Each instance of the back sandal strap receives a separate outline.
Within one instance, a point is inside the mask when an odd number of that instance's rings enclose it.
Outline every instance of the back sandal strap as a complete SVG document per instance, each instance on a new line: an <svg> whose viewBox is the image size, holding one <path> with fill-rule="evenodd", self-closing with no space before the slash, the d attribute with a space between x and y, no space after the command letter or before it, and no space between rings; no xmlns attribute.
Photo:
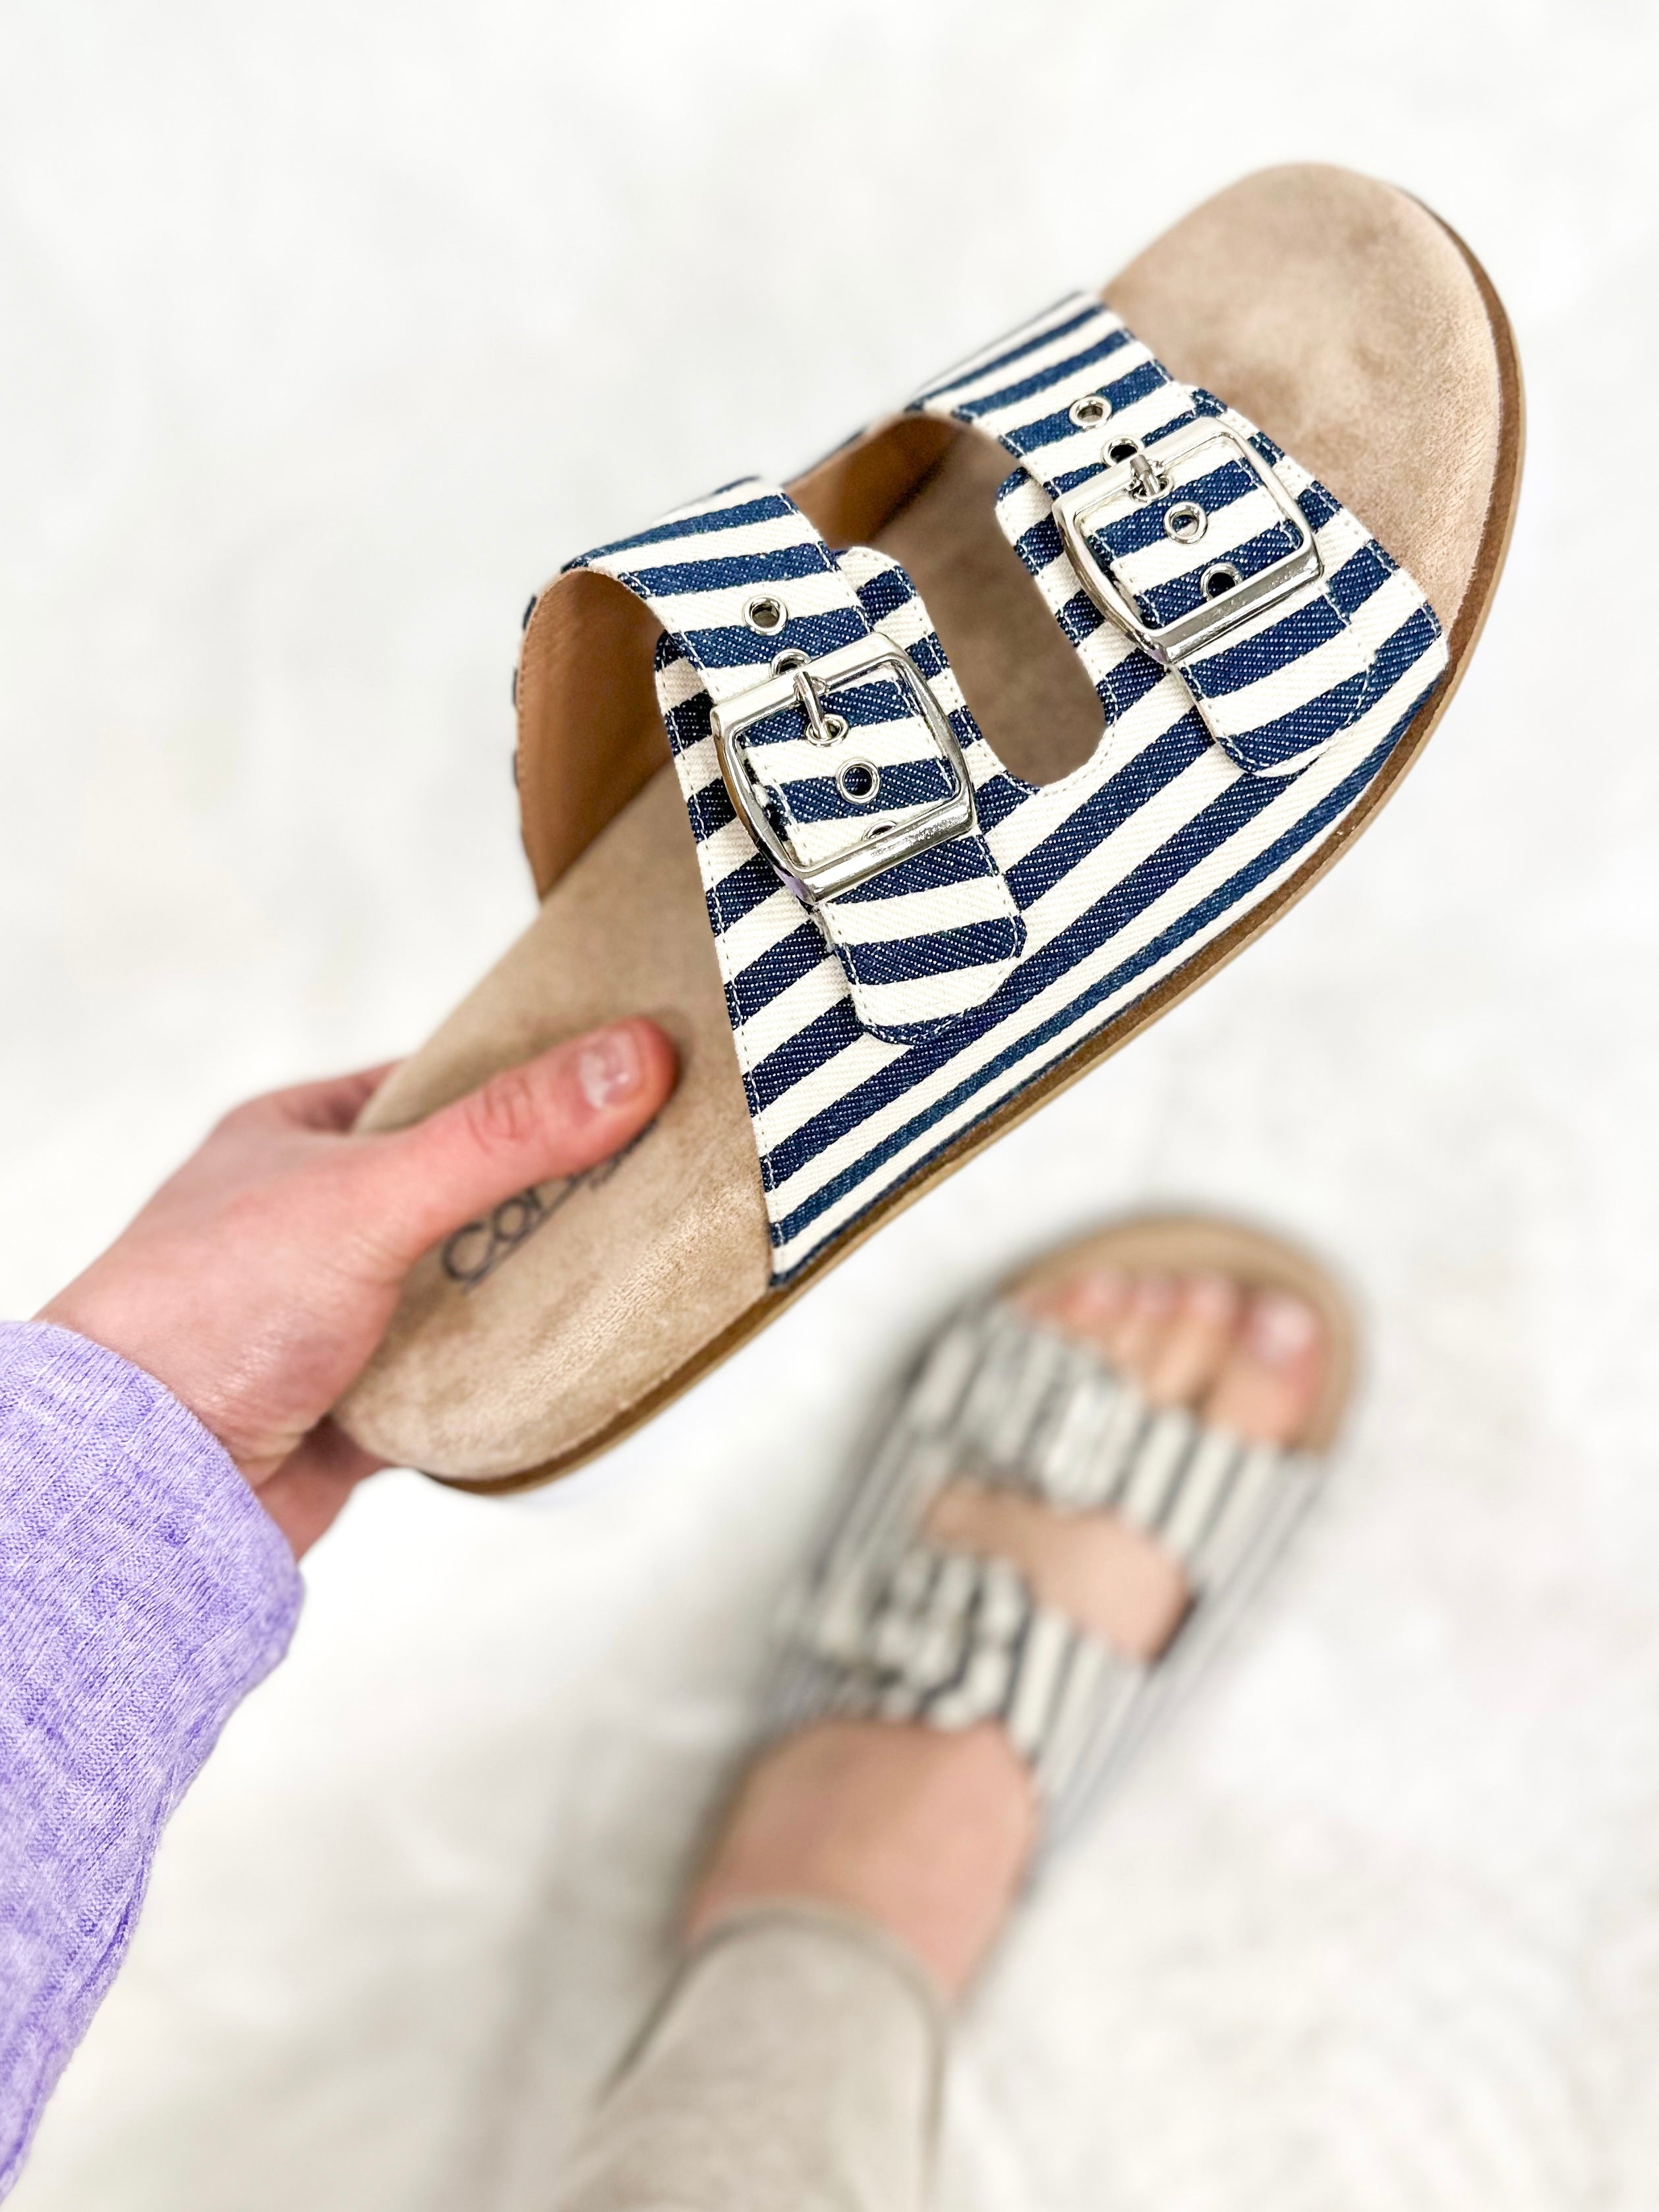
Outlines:
<svg viewBox="0 0 1659 2212"><path fill-rule="evenodd" d="M783 1729L830 1713L918 1722L951 1730L998 1720L1030 1765L1042 1802L1047 1843L1072 1832L1176 1691L1201 1661L1313 1497L1321 1468L1312 1455L1249 1442L1176 1409L1159 1409L1091 1352L995 1302L968 1311L940 1334L903 1387L866 1474L847 1492L808 1579L785 1608L787 1655L773 1718ZM949 1549L921 1533L927 1501L945 1481L960 1478L1020 1487L1061 1510L1111 1509L1156 1537L1181 1561L1193 1601L1168 1646L1150 1663L1120 1656L1037 1600L1012 1563Z"/></svg>
<svg viewBox="0 0 1659 2212"><path fill-rule="evenodd" d="M976 820L961 691L907 577L879 579L883 602L915 601L912 626L928 650L914 653L877 629L860 593L860 562L836 554L781 487L744 480L568 565L608 574L652 607L672 642L659 659L659 693L671 716L704 714L703 729L676 731L678 766L702 839L726 831L733 866L720 872L722 934L783 882L806 908L840 960L860 1023L876 1036L905 1043L923 1039L993 997L1025 949L1026 927ZM807 947L779 945L781 958L815 965L817 939ZM776 935L775 916L766 916L750 933Z"/></svg>

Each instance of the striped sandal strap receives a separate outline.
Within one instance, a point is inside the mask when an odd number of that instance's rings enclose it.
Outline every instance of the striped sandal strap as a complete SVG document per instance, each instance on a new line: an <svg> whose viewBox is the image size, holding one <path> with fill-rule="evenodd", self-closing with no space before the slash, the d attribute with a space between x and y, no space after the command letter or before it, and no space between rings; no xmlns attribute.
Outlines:
<svg viewBox="0 0 1659 2212"><path fill-rule="evenodd" d="M1127 711L1151 675L1170 670L1182 678L1209 734L1240 767L1256 774L1290 774L1356 720L1391 676L1372 629L1352 617L1396 573L1396 565L1350 516L1335 532L1340 505L1256 427L1207 391L1177 380L1099 298L1075 293L917 396L912 409L959 422L999 440L1018 465L999 495L998 520L1082 654L1109 713ZM1419 649L1438 635L1434 618L1407 578L1395 595L1422 630Z"/></svg>
<svg viewBox="0 0 1659 2212"><path fill-rule="evenodd" d="M927 1457L957 1474L1027 1491L1062 1510L1111 1510L1163 1544L1178 1560L1194 1595L1226 1580L1249 1538L1265 1499L1290 1465L1314 1467L1310 1455L1252 1441L1202 1421L1187 1407L1153 1407L1136 1385L1087 1348L1028 1320L1011 1305L996 1299L963 1313L934 1342L899 1404L896 1424L930 1447Z"/></svg>
<svg viewBox="0 0 1659 2212"><path fill-rule="evenodd" d="M872 583L870 561L834 552L782 488L755 478L681 508L640 535L593 550L568 565L611 575L649 605L668 633L659 659L659 687L700 837L724 840L736 869L721 872L717 927L723 936L781 881L817 919L805 942L776 947L784 960L815 965L826 939L838 957L860 1024L878 1038L908 1043L928 1037L995 995L1024 951L1027 933L1008 884L976 823L972 782L956 722L966 709L942 648L919 659L876 628L865 602ZM918 634L933 631L908 577L902 580ZM676 716L695 699L703 710L696 732L676 727ZM884 562L872 586L878 608L894 598Z"/></svg>
<svg viewBox="0 0 1659 2212"><path fill-rule="evenodd" d="M1021 1573L1006 1560L975 1555L915 1539L890 1559L871 1563L863 1574L826 1581L802 1597L791 1623L790 1664L779 1718L787 1726L826 1715L919 1723L955 1732L989 1721L1002 1723L1031 1771L1046 1808L1060 1802L1101 1736L1133 1705L1145 1668L1115 1655L1054 1609L1038 1603Z"/></svg>
<svg viewBox="0 0 1659 2212"><path fill-rule="evenodd" d="M807 1580L785 1607L785 1657L772 1718L780 1729L832 1712L959 1728L1000 1721L1030 1766L1043 1804L1045 1849L1074 1832L1175 1695L1202 1664L1316 1493L1322 1465L1315 1455L1252 1443L1177 1409L1157 1408L1097 1356L994 1300L966 1310L938 1335L900 1391L865 1472L842 1495ZM1011 1562L949 1550L919 1533L929 1499L945 1481L964 1478L1023 1490L1061 1510L1113 1510L1154 1537L1180 1560L1193 1601L1164 1651L1146 1664L1117 1656L1036 1598Z"/></svg>

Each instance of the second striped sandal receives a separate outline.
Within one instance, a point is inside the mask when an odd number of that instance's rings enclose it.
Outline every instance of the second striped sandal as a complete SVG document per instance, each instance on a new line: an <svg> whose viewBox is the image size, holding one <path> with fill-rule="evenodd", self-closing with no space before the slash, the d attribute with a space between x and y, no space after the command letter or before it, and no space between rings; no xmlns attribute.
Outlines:
<svg viewBox="0 0 1659 2212"><path fill-rule="evenodd" d="M968 1305L931 1340L887 1406L784 1616L784 1646L770 1721L780 1735L830 1717L871 1718L957 1730L997 1722L1030 1767L1042 1810L1042 1850L1060 1845L1099 1803L1155 1722L1212 1655L1315 1499L1352 1390L1355 1333L1346 1299L1322 1267L1275 1238L1220 1219L1156 1217L1127 1223L1063 1249L1000 1292ZM1270 1443L1205 1419L1186 1402L1158 1403L1087 1338L1048 1311L1047 1288L1105 1269L1121 1276L1223 1278L1241 1293L1288 1292L1320 1317L1322 1381L1308 1419L1288 1443ZM927 1510L947 1484L1017 1492L1076 1528L1079 1516L1112 1515L1149 1538L1180 1572L1186 1602L1169 1640L1146 1658L1115 1650L1057 1606L1042 1602L1012 1560L927 1532Z"/></svg>

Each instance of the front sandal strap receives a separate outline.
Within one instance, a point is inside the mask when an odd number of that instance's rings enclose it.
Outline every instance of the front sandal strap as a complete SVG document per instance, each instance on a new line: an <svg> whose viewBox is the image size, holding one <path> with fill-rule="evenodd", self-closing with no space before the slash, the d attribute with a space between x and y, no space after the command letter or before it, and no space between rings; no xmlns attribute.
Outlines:
<svg viewBox="0 0 1659 2212"><path fill-rule="evenodd" d="M1395 662L1439 635L1435 616L1407 577L1392 589L1407 635L1358 611L1390 589L1398 566L1334 497L1248 420L1202 388L1181 384L1099 299L1074 294L920 393L910 405L995 437L1020 465L999 494L998 520L1084 660L1109 721L1121 717L1165 673L1181 678L1208 734L1247 772L1280 776L1302 768L1389 686Z"/></svg>

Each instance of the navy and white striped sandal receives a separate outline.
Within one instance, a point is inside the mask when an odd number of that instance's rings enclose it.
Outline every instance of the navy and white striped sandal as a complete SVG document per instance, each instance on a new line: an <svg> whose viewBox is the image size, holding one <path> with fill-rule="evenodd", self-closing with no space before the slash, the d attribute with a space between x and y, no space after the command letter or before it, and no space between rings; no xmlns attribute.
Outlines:
<svg viewBox="0 0 1659 2212"><path fill-rule="evenodd" d="M936 1334L891 1395L786 1607L768 1733L781 1735L830 1717L872 1718L957 1730L998 1722L1030 1765L1042 1808L1044 1853L1073 1835L1174 1699L1212 1657L1315 1498L1352 1389L1354 1334L1346 1304L1333 1281L1307 1257L1254 1231L1221 1221L1181 1218L1133 1221L1055 1254L1019 1283L964 1307ZM1187 1407L1155 1407L1094 1349L1029 1315L1012 1293L1095 1267L1138 1273L1218 1272L1246 1287L1288 1290L1316 1306L1325 1323L1326 1364L1319 1401L1293 1446L1268 1445L1200 1422ZM1153 1538L1180 1564L1190 1602L1164 1650L1145 1662L1116 1653L1035 1595L1012 1561L956 1548L926 1532L927 1504L945 1482L963 1480L1016 1489L1065 1515L1110 1510Z"/></svg>
<svg viewBox="0 0 1659 2212"><path fill-rule="evenodd" d="M1512 342L1490 284L1454 235L1404 193L1339 170L1298 167L1249 179L1189 216L1097 296L1071 295L975 353L789 486L747 477L573 560L531 605L516 678L519 799L542 913L493 974L373 1103L368 1127L407 1121L545 1043L627 1012L655 1014L681 1049L681 1086L654 1126L619 1163L522 1194L453 1237L417 1268L384 1351L340 1411L349 1433L380 1455L483 1489L543 1481L614 1441L679 1393L903 1205L1158 1016L1285 910L1376 811L1433 729L1475 640L1502 566L1518 479L1522 411Z"/></svg>

